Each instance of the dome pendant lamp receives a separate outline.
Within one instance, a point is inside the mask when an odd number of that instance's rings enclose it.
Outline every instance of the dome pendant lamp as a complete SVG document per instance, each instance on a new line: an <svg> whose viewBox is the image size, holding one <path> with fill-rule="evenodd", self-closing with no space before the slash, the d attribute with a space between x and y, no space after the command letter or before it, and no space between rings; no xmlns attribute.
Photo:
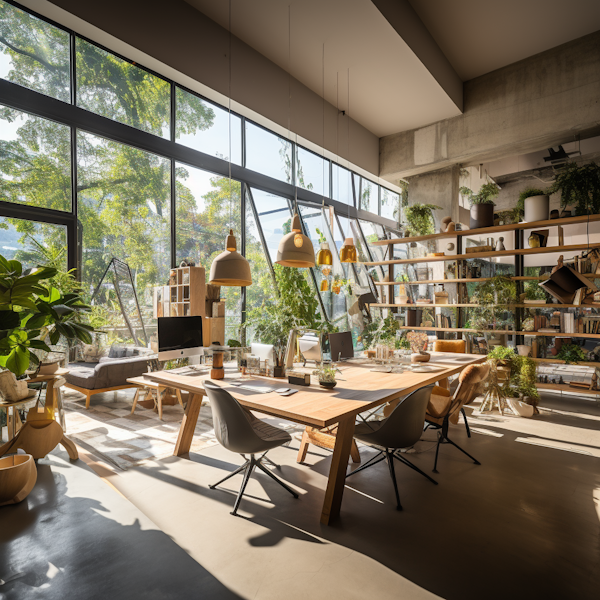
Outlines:
<svg viewBox="0 0 600 600"><path fill-rule="evenodd" d="M284 236L281 240L278 247L276 264L289 267L302 268L315 267L314 248L310 239L302 233L299 216L295 212L292 223L292 231Z"/></svg>
<svg viewBox="0 0 600 600"><path fill-rule="evenodd" d="M236 239L233 233L231 229L226 239L226 250L215 258L211 266L209 284L223 286L236 286L245 287L252 284L251 272L250 265L247 259L237 252L236 245Z"/></svg>

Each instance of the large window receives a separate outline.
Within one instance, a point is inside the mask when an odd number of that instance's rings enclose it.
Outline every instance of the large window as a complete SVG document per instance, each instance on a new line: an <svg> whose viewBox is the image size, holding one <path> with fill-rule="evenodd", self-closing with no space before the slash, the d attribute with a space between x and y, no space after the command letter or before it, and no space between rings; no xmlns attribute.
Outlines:
<svg viewBox="0 0 600 600"><path fill-rule="evenodd" d="M0 217L0 254L9 260L14 259L20 261L25 268L33 268L43 264L67 271L67 240L66 227L52 224L41 223L27 220Z"/></svg>
<svg viewBox="0 0 600 600"><path fill-rule="evenodd" d="M246 167L252 170L287 183L292 183L292 143L250 122L246 122Z"/></svg>
<svg viewBox="0 0 600 600"><path fill-rule="evenodd" d="M170 137L170 86L168 82L84 40L76 38L77 105L81 107L108 118L162 137Z"/></svg>
<svg viewBox="0 0 600 600"><path fill-rule="evenodd" d="M329 198L330 193L329 188L329 161L324 159L316 154L296 145L296 181L298 186Z"/></svg>
<svg viewBox="0 0 600 600"><path fill-rule="evenodd" d="M352 192L351 173L350 171L336 164L332 164L332 189L333 193L332 196L334 200L353 206L354 204L353 196Z"/></svg>
<svg viewBox="0 0 600 600"><path fill-rule="evenodd" d="M283 235L290 232L291 228L291 216L288 202L285 198L257 189L252 189L252 194L258 217L259 222L263 232L268 254L273 264L277 259L277 250L281 239Z"/></svg>
<svg viewBox="0 0 600 600"><path fill-rule="evenodd" d="M381 187L381 216L399 222L400 218L400 195L385 188Z"/></svg>
<svg viewBox="0 0 600 600"><path fill-rule="evenodd" d="M0 106L0 200L21 204L70 212L72 206L71 193L71 155L70 130L67 126L6 107Z"/></svg>
<svg viewBox="0 0 600 600"><path fill-rule="evenodd" d="M240 117L204 100L193 94L177 87L176 110L176 141L186 146L228 161L231 155L231 162L240 166L242 161L242 121Z"/></svg>
<svg viewBox="0 0 600 600"><path fill-rule="evenodd" d="M146 302L150 302L151 286L163 284L168 281L170 265L170 165L168 160L135 148L79 131L77 141L78 163L78 217L81 222L83 235L83 280L91 290L98 284L109 262L114 256L129 263L140 296L144 297Z"/></svg>
<svg viewBox="0 0 600 600"><path fill-rule="evenodd" d="M379 211L378 207L379 201L378 195L379 193L379 186L376 184L362 177L360 179L360 204L359 208L370 212L377 215ZM360 178L355 177L355 183Z"/></svg>
<svg viewBox="0 0 600 600"><path fill-rule="evenodd" d="M0 77L41 93L66 102L70 101L70 54L68 33L5 2L0 0Z"/></svg>

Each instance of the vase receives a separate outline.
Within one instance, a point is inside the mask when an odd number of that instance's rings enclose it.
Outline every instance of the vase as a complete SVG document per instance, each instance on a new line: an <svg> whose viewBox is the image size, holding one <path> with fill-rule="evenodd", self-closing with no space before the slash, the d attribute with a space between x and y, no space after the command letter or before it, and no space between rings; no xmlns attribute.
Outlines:
<svg viewBox="0 0 600 600"><path fill-rule="evenodd" d="M529 345L517 345L517 346L518 355L528 357L531 351L531 346Z"/></svg>
<svg viewBox="0 0 600 600"><path fill-rule="evenodd" d="M539 195L537 196L532 196L525 199L524 208L524 222L530 222L548 220L549 218L549 195Z"/></svg>
<svg viewBox="0 0 600 600"><path fill-rule="evenodd" d="M332 389L336 386L337 382L335 381L327 381L319 380L319 384L323 387L324 387L328 389Z"/></svg>
<svg viewBox="0 0 600 600"><path fill-rule="evenodd" d="M470 228L475 229L489 227L494 225L494 204L472 204L470 211Z"/></svg>

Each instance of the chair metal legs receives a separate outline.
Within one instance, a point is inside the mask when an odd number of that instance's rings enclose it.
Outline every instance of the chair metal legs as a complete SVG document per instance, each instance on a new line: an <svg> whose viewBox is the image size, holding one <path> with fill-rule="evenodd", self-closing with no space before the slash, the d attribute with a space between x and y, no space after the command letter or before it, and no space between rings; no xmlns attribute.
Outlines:
<svg viewBox="0 0 600 600"><path fill-rule="evenodd" d="M437 468L437 463L439 454L439 450L440 444L444 443L448 443L454 446L471 459L476 465L480 465L481 463L457 444L448 438L448 432L449 424L445 420L441 427L439 427L438 438L436 449L436 453L433 472L438 473Z"/></svg>
<svg viewBox="0 0 600 600"><path fill-rule="evenodd" d="M249 480L255 467L261 470L296 498L300 497L291 488L266 468L263 463L264 460L268 460L268 462L279 468L277 465L265 457L266 453L255 459L254 455L250 455L250 458L246 459L244 464L215 484L209 485L209 489L214 489L235 475L243 471L244 475L242 485L239 491L231 515L237 515L237 511Z"/></svg>
<svg viewBox="0 0 600 600"><path fill-rule="evenodd" d="M468 422L465 410L463 409L465 408L461 408L461 413L463 416L467 433L467 434L470 439L471 435L470 428Z"/></svg>
<svg viewBox="0 0 600 600"><path fill-rule="evenodd" d="M425 477L430 481L436 485L438 485L438 482L432 478L407 459L407 458L398 451L394 452L394 457L401 462L411 468Z"/></svg>
<svg viewBox="0 0 600 600"><path fill-rule="evenodd" d="M393 482L397 503L397 510L402 510L402 506L400 500L397 483L395 475L394 463L393 458L393 451L386 449L386 457L388 464L391 478Z"/></svg>
<svg viewBox="0 0 600 600"><path fill-rule="evenodd" d="M347 474L346 477L347 478L383 460L385 460L384 451L380 451L379 453L373 457L368 461L356 469Z"/></svg>

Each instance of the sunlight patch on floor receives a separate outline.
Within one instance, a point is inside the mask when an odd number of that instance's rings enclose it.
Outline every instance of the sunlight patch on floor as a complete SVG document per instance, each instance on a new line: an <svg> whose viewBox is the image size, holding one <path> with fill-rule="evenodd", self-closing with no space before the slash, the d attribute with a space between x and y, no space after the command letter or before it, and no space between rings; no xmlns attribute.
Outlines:
<svg viewBox="0 0 600 600"><path fill-rule="evenodd" d="M576 445L563 443L555 440L551 440L540 438L529 438L517 437L515 441L549 448L567 451L592 456L600 457L600 451L596 452L591 451L585 447Z"/></svg>

